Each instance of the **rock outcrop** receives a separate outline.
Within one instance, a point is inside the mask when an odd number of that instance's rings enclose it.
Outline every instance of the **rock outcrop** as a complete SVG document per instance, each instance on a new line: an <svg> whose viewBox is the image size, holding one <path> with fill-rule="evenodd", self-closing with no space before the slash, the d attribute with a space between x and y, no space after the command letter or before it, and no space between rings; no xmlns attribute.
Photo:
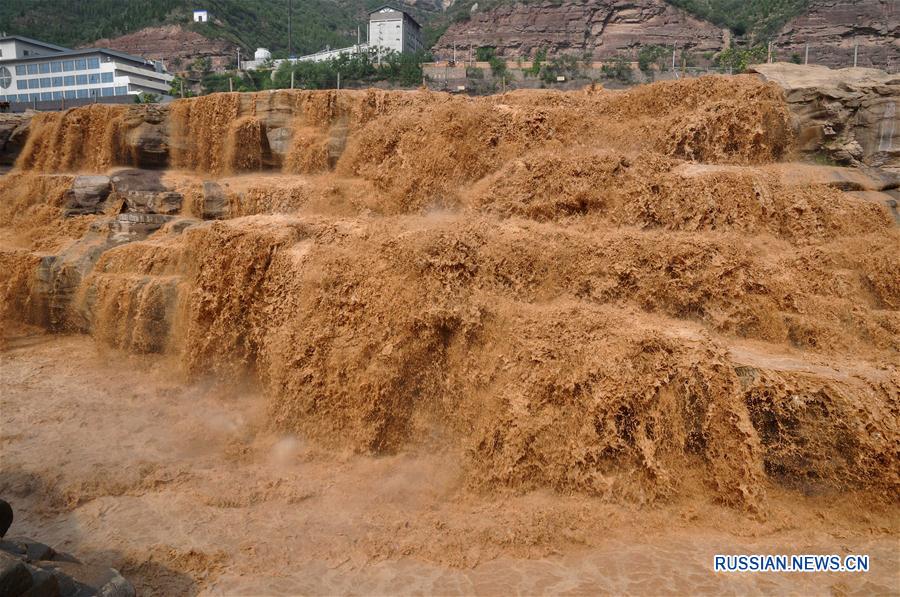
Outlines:
<svg viewBox="0 0 900 597"><path fill-rule="evenodd" d="M806 13L792 20L784 27L776 42L781 59L805 57L806 43L810 48L809 63L839 68L853 66L854 47L858 44L858 66L879 68L894 72L900 65L900 4L895 0L815 0Z"/></svg>
<svg viewBox="0 0 900 597"><path fill-rule="evenodd" d="M0 541L0 595L11 597L27 596L56 597L76 597L92 595L101 595L105 597L135 597L134 587L115 569L85 565L71 555L58 552L50 546L25 538Z"/></svg>
<svg viewBox="0 0 900 597"><path fill-rule="evenodd" d="M144 57L149 59L162 61L170 71L187 70L195 60L208 58L212 70L222 70L233 66L235 62L237 46L227 41L209 39L198 33L176 25L147 28L115 38L98 40L91 46L108 48Z"/></svg>
<svg viewBox="0 0 900 597"><path fill-rule="evenodd" d="M755 65L753 71L784 88L786 100L796 120L798 147L803 152L824 155L838 163L858 166L862 165L883 168L900 173L900 75L889 75L883 71L862 68L833 70L822 66L804 66L785 63Z"/></svg>
<svg viewBox="0 0 900 597"><path fill-rule="evenodd" d="M111 191L110 179L106 176L98 175L89 175L85 176L76 176L72 187L65 195L66 201L65 216L101 213L103 209L103 204L109 196Z"/></svg>
<svg viewBox="0 0 900 597"><path fill-rule="evenodd" d="M474 14L469 21L453 24L434 46L433 52L439 59L451 59L456 45L458 55L472 47L495 46L499 54L512 57L532 57L537 49L545 48L550 56L557 54L589 55L596 60L623 54L630 55L641 45L674 45L696 52L718 51L723 47L726 34L719 27L696 18L662 0L636 0L629 2L614 0L563 0L559 2L545 0L539 3L518 3L505 4L489 11Z"/></svg>
<svg viewBox="0 0 900 597"><path fill-rule="evenodd" d="M0 167L13 165L18 155L22 149L28 136L28 125L30 121L30 116L23 114L4 114L0 116Z"/></svg>

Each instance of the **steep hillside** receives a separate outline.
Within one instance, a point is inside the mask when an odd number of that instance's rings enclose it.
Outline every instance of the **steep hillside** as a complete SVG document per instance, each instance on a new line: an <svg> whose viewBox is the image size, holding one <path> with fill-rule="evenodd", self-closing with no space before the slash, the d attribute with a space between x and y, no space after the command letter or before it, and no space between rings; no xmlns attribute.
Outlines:
<svg viewBox="0 0 900 597"><path fill-rule="evenodd" d="M757 38L768 38L774 35L787 21L803 12L809 4L809 0L667 0L669 3L684 9L699 17L721 26L729 28L738 35L749 34Z"/></svg>
<svg viewBox="0 0 900 597"><path fill-rule="evenodd" d="M109 48L163 62L170 71L175 72L189 69L195 61L208 59L210 68L215 70L233 68L235 64L237 47L234 43L221 39L210 39L181 25L167 25L159 27L147 27L136 32L109 39L102 39L94 41L89 45Z"/></svg>
<svg viewBox="0 0 900 597"><path fill-rule="evenodd" d="M651 44L687 48L698 54L721 50L727 29L753 43L775 38L781 59L800 59L809 41L814 62L842 67L851 63L854 43L861 43L860 64L889 69L900 61L897 0L637 0L626 2L607 0L404 0L395 2L410 11L425 27L426 44L440 57L452 56L453 47L468 49L488 45L511 57L527 56L542 47L552 54L564 53L601 58ZM248 51L260 46L269 47L277 57L288 53L287 0L128 0L5 0L0 3L0 32L23 34L66 45L86 45L101 40L105 45L156 57L163 53L183 62L205 57L224 63L238 45ZM299 54L352 44L368 10L382 4L383 0L294 0L293 49ZM212 21L207 24L192 24L189 11L199 6L210 10ZM211 46L196 38L188 40L191 32L225 43ZM183 27L176 35L159 27ZM118 38L140 32L136 37Z"/></svg>
<svg viewBox="0 0 900 597"><path fill-rule="evenodd" d="M634 58L640 46L657 45L686 48L696 55L723 49L728 34L742 43L759 44L772 39L779 60L804 60L806 43L810 44L810 62L841 67L852 65L855 44L859 44L859 65L894 71L900 63L900 12L896 0L759 0L749 2L726 0L637 0L626 2L611 0L544 0L536 2L521 1L477 4L476 10L469 10L461 3L456 4L444 18L450 23L435 42L434 51L439 57L450 58L454 46L465 51L470 47L494 46L500 54L515 58L533 56L537 48L544 48L550 56L563 53L600 59L623 54Z"/></svg>
<svg viewBox="0 0 900 597"><path fill-rule="evenodd" d="M96 40L114 38L149 27L179 24L213 39L222 39L249 49L264 45L277 53L286 53L288 33L288 1L250 0L131 0L125 3L118 0L3 0L0 4L0 31L30 36L69 46L89 44ZM357 25L365 22L367 9L381 4L376 0L294 0L293 45L296 53L316 52L327 46L337 47L354 43ZM439 5L418 1L407 9L422 20ZM209 11L212 22L208 24L191 23L190 11L201 6Z"/></svg>

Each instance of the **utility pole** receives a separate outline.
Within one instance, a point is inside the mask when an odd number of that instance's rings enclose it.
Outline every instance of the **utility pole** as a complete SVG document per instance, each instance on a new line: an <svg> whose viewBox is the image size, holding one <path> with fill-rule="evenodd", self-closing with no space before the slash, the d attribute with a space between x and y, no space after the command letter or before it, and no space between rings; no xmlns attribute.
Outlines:
<svg viewBox="0 0 900 597"><path fill-rule="evenodd" d="M180 78L180 95L182 99L185 97L184 92L184 80ZM229 82L230 84L231 80L229 77Z"/></svg>
<svg viewBox="0 0 900 597"><path fill-rule="evenodd" d="M854 46L854 57L853 64L854 68L857 67L858 63L858 51L859 45L857 41Z"/></svg>
<svg viewBox="0 0 900 597"><path fill-rule="evenodd" d="M338 70L337 75L337 90L340 90L340 73Z"/></svg>
<svg viewBox="0 0 900 597"><path fill-rule="evenodd" d="M772 62L772 57L773 51L772 53L773 47L773 42L770 41L768 44L767 59L767 63L771 64Z"/></svg>
<svg viewBox="0 0 900 597"><path fill-rule="evenodd" d="M809 44L807 41L805 48L805 55L804 64L808 66L809 60Z"/></svg>
<svg viewBox="0 0 900 597"><path fill-rule="evenodd" d="M291 59L293 58L292 42L292 0L288 0L289 4L288 27L288 58Z"/></svg>
<svg viewBox="0 0 900 597"><path fill-rule="evenodd" d="M233 80L230 76L229 79L229 92L233 92ZM182 95L183 97L183 93L182 91Z"/></svg>
<svg viewBox="0 0 900 597"><path fill-rule="evenodd" d="M290 88L293 90L295 87L295 72L293 69L293 65L292 63L291 70L291 77Z"/></svg>
<svg viewBox="0 0 900 597"><path fill-rule="evenodd" d="M238 47L237 50L237 70L239 71L241 70L240 51L240 47Z"/></svg>

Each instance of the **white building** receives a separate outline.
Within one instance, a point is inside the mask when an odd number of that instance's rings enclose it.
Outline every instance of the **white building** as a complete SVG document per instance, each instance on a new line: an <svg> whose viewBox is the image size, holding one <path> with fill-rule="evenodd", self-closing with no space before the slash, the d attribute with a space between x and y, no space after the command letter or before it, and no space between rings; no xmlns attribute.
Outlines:
<svg viewBox="0 0 900 597"><path fill-rule="evenodd" d="M208 22L208 11L204 10L193 10L193 21L195 22L204 23Z"/></svg>
<svg viewBox="0 0 900 597"><path fill-rule="evenodd" d="M308 61L319 62L338 58L342 55L353 55L366 52L381 53L388 51L400 53L414 53L424 49L420 25L408 14L399 9L385 5L369 13L369 21L367 29L368 42L337 49L327 49L311 54L294 58L294 62ZM259 60L260 51L269 51L259 47L255 61L242 61L240 67L247 70L259 69L267 60ZM279 59L272 62L276 68L286 59Z"/></svg>
<svg viewBox="0 0 900 597"><path fill-rule="evenodd" d="M421 34L421 27L410 15L403 11L390 6L385 5L369 13L368 34L368 39L370 46L394 51L398 53L416 52L421 51L424 47Z"/></svg>
<svg viewBox="0 0 900 597"><path fill-rule="evenodd" d="M161 64L109 49L97 48L75 50L19 36L0 37L0 100L12 103L29 103L67 99L88 99L149 93L167 95L174 77L167 74Z"/></svg>

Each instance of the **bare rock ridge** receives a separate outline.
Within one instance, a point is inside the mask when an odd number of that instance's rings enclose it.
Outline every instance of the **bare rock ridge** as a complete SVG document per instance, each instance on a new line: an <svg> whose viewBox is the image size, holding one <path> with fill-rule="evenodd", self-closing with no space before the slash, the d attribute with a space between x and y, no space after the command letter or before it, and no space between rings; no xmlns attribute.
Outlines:
<svg viewBox="0 0 900 597"><path fill-rule="evenodd" d="M538 48L545 48L550 56L556 54L589 55L595 60L623 54L632 57L637 47L649 45L677 46L698 53L718 51L726 47L728 36L717 26L696 18L662 0L637 0L629 2L606 0L591 2L584 0L545 1L538 3L509 3L472 16L470 20L452 25L434 47L434 55L442 60L452 58L454 45L458 54L480 46L495 46L499 54L511 57L531 57ZM852 66L854 48L858 44L858 65L891 70L900 64L900 10L895 0L820 0L812 2L806 14L789 21L775 41L780 60L804 59L806 44L810 43L810 63L838 67Z"/></svg>
<svg viewBox="0 0 900 597"><path fill-rule="evenodd" d="M723 45L725 34L721 28L696 18L662 0L636 0L632 3L613 0L564 0L560 2L545 1L538 3L514 3L502 5L490 11L475 14L469 21L452 25L432 49L436 57L446 59L452 57L454 45L458 52L482 46L495 46L499 54L512 57L528 57L542 47L551 55L563 53L581 56L587 54L600 60L643 45L678 45L700 52L720 50Z"/></svg>
<svg viewBox="0 0 900 597"><path fill-rule="evenodd" d="M237 46L227 41L210 39L198 33L176 25L146 28L135 32L111 39L100 39L90 46L104 47L164 62L169 70L176 71L189 68L191 62L200 59L208 58L212 69L234 67Z"/></svg>

